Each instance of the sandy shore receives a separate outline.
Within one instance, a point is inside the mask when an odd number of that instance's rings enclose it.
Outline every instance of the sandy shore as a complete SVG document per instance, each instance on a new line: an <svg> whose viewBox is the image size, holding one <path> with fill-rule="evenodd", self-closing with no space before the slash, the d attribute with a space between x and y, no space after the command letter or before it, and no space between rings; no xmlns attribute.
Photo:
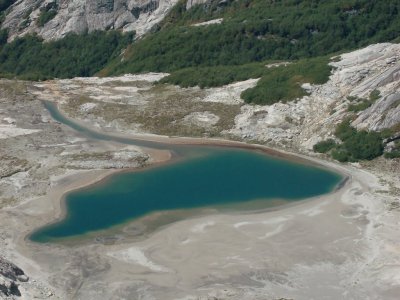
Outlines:
<svg viewBox="0 0 400 300"><path fill-rule="evenodd" d="M106 134L111 137L123 138L132 140L151 141L162 144L169 145L211 146L251 150L252 151L258 151L268 155L295 162L333 170L341 175L343 179L338 185L332 193L336 193L338 189L344 188L348 181L349 175L336 165L322 160L288 152L279 151L266 146L249 144L242 142L219 139L176 137L169 137L157 135L152 135L138 134L138 135L109 132L105 133L94 127L86 124L85 122L70 118L59 110L63 117L84 127L96 133ZM101 184L110 177L115 174L135 171L137 169L128 169L118 170L114 169L112 170L95 170L84 172L76 172L61 178L42 201L52 203L52 211L45 215L45 219L49 221L39 227L54 223L66 217L67 209L64 202L66 194L93 185ZM172 153L168 150L162 150L144 147L140 148L150 156L150 164L145 168L151 168L156 167L161 164L169 162L172 158ZM152 216L143 218L144 221L150 219L150 223L155 223ZM192 215L196 216L196 213L188 212L187 215ZM29 235L32 231L25 237L25 241L29 239ZM36 205L42 212L44 208ZM158 215L156 211L153 215ZM115 227L120 228L125 225ZM59 199L58 203L54 200ZM179 212L180 216L183 213ZM110 230L105 230L106 233Z"/></svg>
<svg viewBox="0 0 400 300"><path fill-rule="evenodd" d="M26 202L10 210L24 223L14 223L16 233L13 240L16 260L29 276L48 282L54 290L54 297L66 299L280 299L396 299L399 292L400 280L397 275L398 241L392 231L395 223L390 214L386 214L384 204L392 196L377 192L388 188L375 175L353 166L346 166L305 156L279 152L265 147L267 153L307 163L311 163L331 169L349 178L342 188L331 193L276 210L251 213L221 213L189 218L161 228L143 240L137 242L133 237L141 224L128 225L121 233L111 233L112 245L99 242L74 246L32 243L25 237L33 230L63 215L59 201L66 192L95 183L111 175L116 171L78 171L53 179L54 185L49 193L41 198ZM156 141L172 143L208 144L263 149L242 143L216 140L173 138L150 136ZM156 151L151 154L155 162L169 161L170 153Z"/></svg>
<svg viewBox="0 0 400 300"><path fill-rule="evenodd" d="M347 292L354 294L347 299L355 299L361 294L367 296L368 286L357 285L367 268L364 259L379 248L372 234L373 218L378 215L381 207L373 201L370 191L379 185L375 178L366 172L318 160L313 160L350 177L343 188L332 193L274 211L258 213L232 214L216 214L183 220L160 229L143 241L133 242L127 237L112 245L95 244L73 247L50 245L38 245L20 238L17 249L26 257L32 257L47 269L57 259L71 262L79 252L88 261L94 257L112 267L106 272L96 272L83 280L85 288L79 289L79 298L90 299L110 299L110 293L101 297L93 291L98 281L111 282L117 289L114 294L131 286L131 282L140 282L139 286L148 288L156 299L195 299L200 295L230 296L231 299L272 299L277 296L298 299L309 299L312 294L317 299L341 297ZM60 213L58 199L67 191L91 184L114 172L86 172L82 174L72 174L60 182L39 206L37 200L28 208L37 210L43 220ZM65 269L62 276L68 282ZM319 282L320 288L315 288L315 282ZM45 206L48 213L42 214ZM387 289L387 295L391 296L391 291ZM261 289L259 281L265 285Z"/></svg>

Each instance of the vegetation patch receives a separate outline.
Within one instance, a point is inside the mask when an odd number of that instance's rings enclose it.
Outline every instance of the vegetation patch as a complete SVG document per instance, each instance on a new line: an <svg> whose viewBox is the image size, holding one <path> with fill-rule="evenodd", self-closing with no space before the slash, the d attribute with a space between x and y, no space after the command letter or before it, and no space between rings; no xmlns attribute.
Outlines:
<svg viewBox="0 0 400 300"><path fill-rule="evenodd" d="M371 160L382 155L384 151L384 146L383 139L394 133L392 130L386 130L381 132L361 130L359 131L350 124L350 119L345 120L336 127L335 134L336 137L341 140L341 143L336 143L332 140L322 141L313 146L315 152L328 153L332 156L332 158L341 162L354 162L362 160ZM385 157L391 158L391 156L396 157L396 150L391 154L385 153Z"/></svg>
<svg viewBox="0 0 400 300"><path fill-rule="evenodd" d="M326 153L331 150L335 148L337 146L336 142L332 139L327 139L329 140L322 141L314 145L313 148L314 152L322 153Z"/></svg>
<svg viewBox="0 0 400 300"><path fill-rule="evenodd" d="M0 29L0 52L2 47L3 46L7 43L8 35L8 31L5 29Z"/></svg>
<svg viewBox="0 0 400 300"><path fill-rule="evenodd" d="M116 74L153 71L172 72L177 70L194 67L240 65L268 60L293 60L321 56L361 47L373 43L393 40L399 36L400 20L398 15L400 11L400 2L357 0L333 1L304 1L290 0L276 1L254 0L239 0L237 1L211 1L204 5L197 5L187 11L185 7L187 1L180 1L171 11L161 24L154 28L154 32L133 45L131 50L127 51L123 61L108 69L109 73ZM192 24L219 18L225 19L221 24L198 27L191 26Z"/></svg>
<svg viewBox="0 0 400 300"><path fill-rule="evenodd" d="M266 69L263 64L255 63L238 66L226 66L204 67L195 67L187 68L173 72L172 74L164 78L159 82L164 83L168 83L181 86L182 87L189 87L198 86L201 88L206 88L226 85L238 81L243 81L252 78L260 78L266 73Z"/></svg>
<svg viewBox="0 0 400 300"><path fill-rule="evenodd" d="M280 101L286 102L306 95L306 91L301 87L301 83L323 84L329 79L331 68L328 64L330 59L327 56L310 59L305 59L289 63L267 68L266 65L271 63L271 61L265 61L261 63L253 63L237 66L193 67L175 71L170 75L162 79L160 83L168 83L178 85L182 87L198 86L202 88L221 86L234 82L246 80L252 78L261 78L256 87L244 91L241 95L245 102L265 105L269 105Z"/></svg>
<svg viewBox="0 0 400 300"><path fill-rule="evenodd" d="M332 68L328 65L329 59L328 57L320 57L322 58L306 59L284 66L268 69L255 87L246 90L241 95L245 102L265 105L266 104L270 105L279 101L286 102L306 95L306 91L301 86L302 83L322 84L328 80Z"/></svg>
<svg viewBox="0 0 400 300"><path fill-rule="evenodd" d="M347 110L350 112L358 112L363 111L373 105L376 101L376 100L380 98L380 92L377 90L373 90L375 91L372 91L368 99L353 97L348 97L348 101L349 100L353 102L348 106Z"/></svg>
<svg viewBox="0 0 400 300"><path fill-rule="evenodd" d="M92 76L101 69L111 60L119 55L124 47L131 43L133 38L133 34L122 34L115 31L103 32L97 31L87 34L80 35L74 34L70 34L60 40L49 42L45 42L40 38L36 36L27 36L16 39L0 48L0 76L7 77L16 77L28 80L43 80L51 78L68 78L78 76Z"/></svg>
<svg viewBox="0 0 400 300"><path fill-rule="evenodd" d="M303 65L288 67L288 72L282 69L264 73L260 64L268 60L301 61L308 58L317 57L361 47L373 43L395 40L400 34L400 2L386 1L353 0L335 1L303 1L293 0L271 1L260 0L210 1L203 5L197 5L186 11L186 1L180 0L160 24L155 26L151 33L133 43L125 36L112 32L108 34L87 34L80 37L70 35L60 41L44 43L37 37L23 37L0 49L0 68L3 75L7 73L29 79L43 79L57 77L90 76L102 70L101 75L113 75L126 73L157 72L168 72L173 74L165 82L187 86L198 85L202 87L220 86L235 81L258 77L263 77L258 86L242 95L248 103L272 103L276 101L286 101L304 95L304 91L299 87L299 83L307 81L316 83L323 82L326 74L324 69L319 76L315 70L302 70ZM43 26L56 15L57 7L52 4L48 4L42 11L37 21L39 26ZM222 24L197 27L190 25L223 17ZM3 11L12 4L14 0L0 0L0 7ZM21 20L21 27L29 25L29 15ZM122 49L126 49L122 61L119 56ZM267 84L272 84L271 88L267 88Z"/></svg>
<svg viewBox="0 0 400 300"><path fill-rule="evenodd" d="M41 12L37 21L38 26L42 27L48 22L53 19L57 15L57 11L55 9L51 9L49 10L45 10L41 11Z"/></svg>

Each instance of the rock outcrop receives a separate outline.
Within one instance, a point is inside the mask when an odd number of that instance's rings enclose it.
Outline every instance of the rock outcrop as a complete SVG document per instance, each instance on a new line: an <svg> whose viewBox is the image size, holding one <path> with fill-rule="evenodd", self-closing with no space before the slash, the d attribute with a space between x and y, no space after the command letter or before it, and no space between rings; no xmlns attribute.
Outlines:
<svg viewBox="0 0 400 300"><path fill-rule="evenodd" d="M194 6L196 5L205 4L205 6L209 6L212 4L217 6L218 8L221 7L225 6L231 2L233 1L231 0L221 0L217 1L209 0L187 0L186 5L186 9L188 10Z"/></svg>
<svg viewBox="0 0 400 300"><path fill-rule="evenodd" d="M192 7L199 4L203 4L211 0L187 0L186 5L186 9L188 10Z"/></svg>
<svg viewBox="0 0 400 300"><path fill-rule="evenodd" d="M320 140L334 138L332 134L336 125L348 116L356 120L351 124L359 129L380 130L397 126L400 122L400 44L382 43L384 44L375 44L359 50L344 54L337 58L331 64L334 69L328 82L322 85L303 84L303 88L308 91L309 95L288 103L277 103L267 106L243 105L241 114L236 117L235 127L228 132L243 139L256 140L284 148L311 149L314 144ZM368 99L373 91L379 91L379 96L370 107L358 112L349 112L348 108L352 98L361 99Z"/></svg>
<svg viewBox="0 0 400 300"><path fill-rule="evenodd" d="M24 271L12 263L0 257L0 297L5 298L17 296L17 297L22 296L18 286L18 282L24 282L28 281L28 277L24 273Z"/></svg>
<svg viewBox="0 0 400 300"><path fill-rule="evenodd" d="M70 32L79 33L83 33L98 30L102 30L117 29L125 32L136 31L138 36L142 35L147 32L156 24L163 19L169 10L176 4L178 0L58 0L20 0L10 7L3 24L1 28L7 28L9 31L9 36L10 40L28 33L36 33L46 40L57 39L61 38ZM42 15L47 13L50 16L45 19Z"/></svg>

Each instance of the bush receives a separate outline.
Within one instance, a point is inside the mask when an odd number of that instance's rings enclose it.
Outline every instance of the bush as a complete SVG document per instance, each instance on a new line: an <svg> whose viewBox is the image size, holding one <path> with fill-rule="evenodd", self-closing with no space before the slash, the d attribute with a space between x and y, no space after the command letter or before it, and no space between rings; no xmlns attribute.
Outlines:
<svg viewBox="0 0 400 300"><path fill-rule="evenodd" d="M340 162L346 162L350 161L350 156L348 152L344 150L336 150L336 149L331 152L332 158Z"/></svg>
<svg viewBox="0 0 400 300"><path fill-rule="evenodd" d="M314 152L322 153L326 153L336 147L337 144L336 143L333 139L329 139L325 141L322 141L314 145L313 148Z"/></svg>
<svg viewBox="0 0 400 300"><path fill-rule="evenodd" d="M362 111L370 107L373 104L370 101L363 99L362 102L355 104L350 104L347 109L347 111L352 112L357 112Z"/></svg>
<svg viewBox="0 0 400 300"><path fill-rule="evenodd" d="M375 89L375 90L372 91L369 96L369 100L373 102L374 102L380 98L381 97L380 92L380 91Z"/></svg>
<svg viewBox="0 0 400 300"><path fill-rule="evenodd" d="M351 125L349 119L345 120L336 127L335 134L342 142L342 143L338 145L332 140L323 141L313 146L315 152L325 153L331 150L331 157L341 162L364 160L371 160L382 155L384 150L382 134L374 131L368 132L364 130L358 131L353 127Z"/></svg>
<svg viewBox="0 0 400 300"><path fill-rule="evenodd" d="M350 125L350 119L346 119L337 126L335 132L335 136L339 138L342 141L344 141L348 139L353 137L357 132L355 128Z"/></svg>
<svg viewBox="0 0 400 300"><path fill-rule="evenodd" d="M383 149L384 149L381 136L378 132L359 131L353 136L349 138L344 141L344 148L348 151L351 156L353 160L371 160L383 154Z"/></svg>
<svg viewBox="0 0 400 300"><path fill-rule="evenodd" d="M45 10L41 11L41 15L40 13L38 20L37 18L37 23L39 27L42 27L51 20L57 15L57 11L53 9L49 10Z"/></svg>

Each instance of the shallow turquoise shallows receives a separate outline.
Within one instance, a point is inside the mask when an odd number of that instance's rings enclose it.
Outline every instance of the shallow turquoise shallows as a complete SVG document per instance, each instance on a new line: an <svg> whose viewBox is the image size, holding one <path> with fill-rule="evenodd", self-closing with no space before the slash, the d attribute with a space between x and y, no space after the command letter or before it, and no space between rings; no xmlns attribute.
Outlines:
<svg viewBox="0 0 400 300"><path fill-rule="evenodd" d="M117 174L112 176L104 183L76 191L67 195L66 199L67 215L62 221L45 227L37 231L31 236L31 240L38 242L46 242L56 239L80 235L93 231L105 229L145 215L156 211L222 205L261 199L279 199L296 200L329 192L340 180L340 175L315 167L297 164L252 151L224 149L201 149L199 155L170 164L135 172Z"/></svg>

